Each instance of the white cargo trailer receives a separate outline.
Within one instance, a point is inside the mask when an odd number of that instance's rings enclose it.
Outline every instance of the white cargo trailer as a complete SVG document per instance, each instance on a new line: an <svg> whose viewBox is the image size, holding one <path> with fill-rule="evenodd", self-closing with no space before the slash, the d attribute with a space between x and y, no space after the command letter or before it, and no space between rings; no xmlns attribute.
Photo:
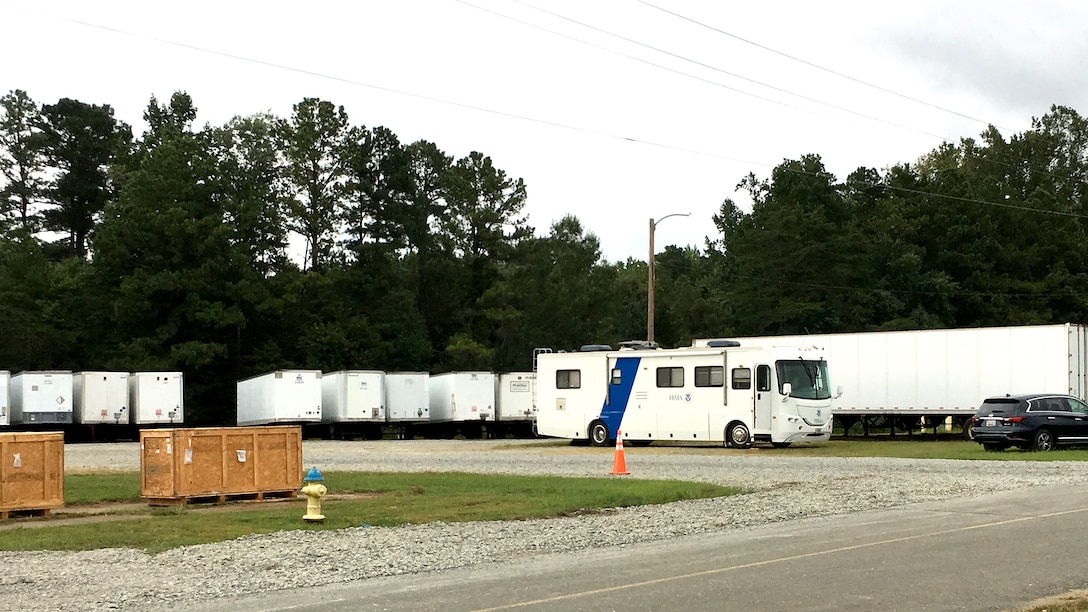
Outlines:
<svg viewBox="0 0 1088 612"><path fill-rule="evenodd" d="M71 424L73 416L73 374L69 371L24 371L10 377L11 424L27 425L46 424Z"/></svg>
<svg viewBox="0 0 1088 612"><path fill-rule="evenodd" d="M0 370L0 426L6 426L10 425L10 396L9 392L10 372L5 370Z"/></svg>
<svg viewBox="0 0 1088 612"><path fill-rule="evenodd" d="M321 413L322 421L328 423L369 422L384 422L386 418L384 381L385 373L377 370L348 370L322 374L322 400Z"/></svg>
<svg viewBox="0 0 1088 612"><path fill-rule="evenodd" d="M322 372L318 370L278 370L237 382L237 422L239 426L281 423L320 423L322 416Z"/></svg>
<svg viewBox="0 0 1088 612"><path fill-rule="evenodd" d="M986 398L999 395L1042 392L1067 393L1088 401L1088 334L1084 325L1059 324L1055 325L1021 326L735 338L742 344L813 346L825 348L833 384L843 387L843 394L833 402L832 408L836 418L846 425L865 417L884 415L925 417L927 423L934 424L951 417L963 425ZM694 346L705 346L708 340L695 340Z"/></svg>
<svg viewBox="0 0 1088 612"><path fill-rule="evenodd" d="M131 415L131 423L135 425L163 425L180 424L184 423L183 372L155 372L134 372L128 377L129 385L129 408Z"/></svg>
<svg viewBox="0 0 1088 612"><path fill-rule="evenodd" d="M497 421L535 421L537 410L535 402L536 396L536 375L532 372L510 372L499 374L498 379L498 388L497 392L498 406Z"/></svg>
<svg viewBox="0 0 1088 612"><path fill-rule="evenodd" d="M430 420L429 374L425 372L390 372L385 374L386 410L387 422L426 422Z"/></svg>
<svg viewBox="0 0 1088 612"><path fill-rule="evenodd" d="M430 414L432 422L468 421L488 421L494 419L496 390L495 375L490 372L477 371L475 372L454 372L432 375L429 382L430 402Z"/></svg>
<svg viewBox="0 0 1088 612"><path fill-rule="evenodd" d="M73 422L88 425L104 424L128 425L130 421L128 372L96 371L83 371L73 375Z"/></svg>

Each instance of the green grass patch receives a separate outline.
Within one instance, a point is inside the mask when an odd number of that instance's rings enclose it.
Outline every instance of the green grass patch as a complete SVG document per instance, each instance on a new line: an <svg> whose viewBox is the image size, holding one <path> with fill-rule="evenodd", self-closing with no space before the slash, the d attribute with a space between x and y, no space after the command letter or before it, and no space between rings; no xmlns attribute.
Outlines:
<svg viewBox="0 0 1088 612"><path fill-rule="evenodd" d="M98 473L69 473L64 476L64 500L66 505L74 505L130 501L135 502L140 501L140 475L136 472L102 472Z"/></svg>
<svg viewBox="0 0 1088 612"><path fill-rule="evenodd" d="M489 520L513 520L561 516L618 507L666 503L680 500L734 495L745 491L705 483L617 478L577 478L449 473L386 473L330 472L324 474L330 497L323 500L324 523L311 525L301 520L306 508L303 500L258 503L237 503L216 507L187 506L154 509L149 516L111 515L103 522L26 527L0 530L0 550L84 550L128 546L154 553L179 546L223 541L247 535L288 530L327 530L353 527ZM65 501L72 505L128 500L139 495L139 474L68 474L65 481Z"/></svg>
<svg viewBox="0 0 1088 612"><path fill-rule="evenodd" d="M935 459L990 460L1017 461L1088 461L1088 449L1063 449L1043 453L1010 449L1000 452L985 451L980 444L974 441L939 439L927 439L919 436L911 439L904 436L898 439L881 438L877 439L852 438L848 439L833 439L829 442L815 445L798 445L785 449L776 449L767 451L792 456L880 457Z"/></svg>

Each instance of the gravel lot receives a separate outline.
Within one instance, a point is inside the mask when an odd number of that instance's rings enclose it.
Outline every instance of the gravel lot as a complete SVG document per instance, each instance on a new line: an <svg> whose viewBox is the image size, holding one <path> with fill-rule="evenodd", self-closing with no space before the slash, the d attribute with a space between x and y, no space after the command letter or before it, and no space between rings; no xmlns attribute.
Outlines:
<svg viewBox="0 0 1088 612"><path fill-rule="evenodd" d="M244 538L229 542L180 548L153 555L125 548L84 552L1 552L0 608L18 610L162 609L239 594L302 587L495 562L526 555L577 550L603 542L622 545L683 535L739 529L763 523L851 512L1041 485L1088 482L1088 464L1080 462L983 462L973 461L790 457L788 452L769 450L734 451L717 448L678 449L626 448L625 454L632 477L698 480L753 489L752 495L624 509L588 516L526 521L422 525L388 528L361 527L329 532L292 531ZM534 441L375 441L371 442L304 442L304 464L321 470L452 471L609 477L612 450L562 446ZM68 445L65 450L66 470L139 470L139 452L137 443Z"/></svg>

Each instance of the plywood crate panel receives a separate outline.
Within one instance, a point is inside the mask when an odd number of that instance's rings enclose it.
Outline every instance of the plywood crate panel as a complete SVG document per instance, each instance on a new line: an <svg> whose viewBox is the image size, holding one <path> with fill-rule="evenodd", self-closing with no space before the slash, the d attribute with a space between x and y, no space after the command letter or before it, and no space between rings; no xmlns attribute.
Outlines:
<svg viewBox="0 0 1088 612"><path fill-rule="evenodd" d="M64 503L63 481L64 471L64 441L62 432L7 432L0 434L0 518L6 518L8 511L45 510L62 507Z"/></svg>
<svg viewBox="0 0 1088 612"><path fill-rule="evenodd" d="M141 495L153 503L204 497L224 497L294 492L301 488L302 470L301 428L297 426L269 426L263 427L189 428L143 430L141 434Z"/></svg>

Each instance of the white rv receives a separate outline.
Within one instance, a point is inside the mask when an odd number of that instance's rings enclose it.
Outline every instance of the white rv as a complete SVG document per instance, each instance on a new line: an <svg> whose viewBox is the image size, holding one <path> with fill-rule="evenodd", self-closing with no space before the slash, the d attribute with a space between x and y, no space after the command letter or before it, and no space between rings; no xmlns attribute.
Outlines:
<svg viewBox="0 0 1088 612"><path fill-rule="evenodd" d="M720 342L706 348L612 350L607 346L589 345L577 352L541 353L537 359L537 430L540 435L573 439L586 439L598 446L610 445L622 431L623 440L654 441L725 442L726 446L747 447L758 441L784 447L797 442L823 442L830 439L832 424L828 366L820 349L740 346L735 342Z"/></svg>
<svg viewBox="0 0 1088 612"><path fill-rule="evenodd" d="M349 370L323 374L321 379L322 395L321 417L323 422L330 423L363 422L382 422L386 420L384 372L375 370Z"/></svg>
<svg viewBox="0 0 1088 612"><path fill-rule="evenodd" d="M430 414L432 422L466 421L494 421L496 400L495 375L490 372L454 372L432 375L429 382Z"/></svg>
<svg viewBox="0 0 1088 612"><path fill-rule="evenodd" d="M176 425L184 423L183 372L145 372L133 372L128 378L129 388L129 408L131 415L131 423L135 425Z"/></svg>
<svg viewBox="0 0 1088 612"><path fill-rule="evenodd" d="M237 382L237 422L238 426L283 423L317 423L321 421L322 411L322 391L321 384L322 372L318 370L279 370Z"/></svg>
<svg viewBox="0 0 1088 612"><path fill-rule="evenodd" d="M385 374L386 410L387 422L428 422L430 418L429 374L425 372L390 372Z"/></svg>
<svg viewBox="0 0 1088 612"><path fill-rule="evenodd" d="M95 371L83 371L75 374L73 378L73 396L74 422L87 425L103 424L128 425L130 421L129 399L129 372Z"/></svg>
<svg viewBox="0 0 1088 612"><path fill-rule="evenodd" d="M10 377L9 386L11 409L11 423L27 425L48 424L71 424L73 416L73 374L69 371L24 371Z"/></svg>

